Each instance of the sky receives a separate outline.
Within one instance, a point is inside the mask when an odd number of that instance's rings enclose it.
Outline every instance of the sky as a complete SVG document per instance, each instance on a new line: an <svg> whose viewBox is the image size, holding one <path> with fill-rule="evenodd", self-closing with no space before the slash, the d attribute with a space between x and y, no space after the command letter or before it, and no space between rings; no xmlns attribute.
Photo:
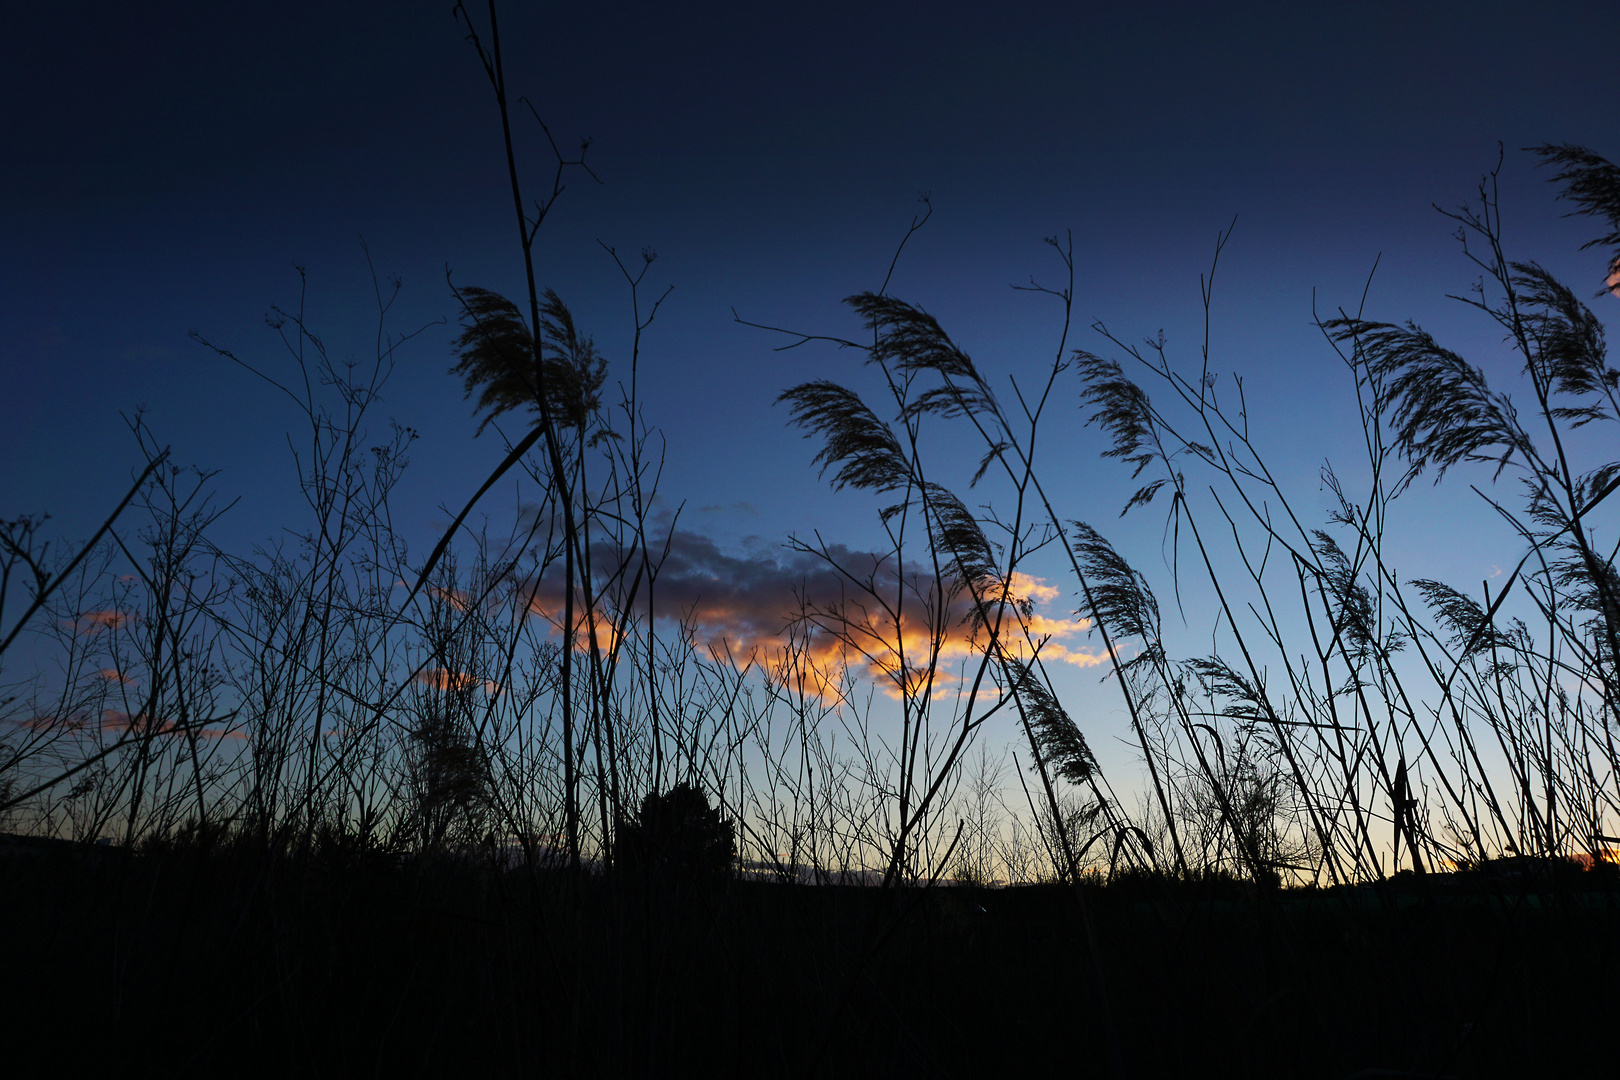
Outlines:
<svg viewBox="0 0 1620 1080"><path fill-rule="evenodd" d="M1620 157L1612 85L1620 6L1608 0L1534 4L1483 3L1235 4L985 4L507 4L500 17L509 81L570 153L587 137L593 178L575 170L538 238L539 279L562 295L622 378L632 325L629 293L604 245L634 262L655 249L644 298L671 290L644 342L640 390L665 444L664 507L681 506L686 548L710 575L794 561L782 546L794 534L860 549L877 542L876 499L828 489L776 396L808 378L878 389L854 353L793 341L737 320L852 338L860 327L841 299L880 286L925 192L934 214L900 256L889 291L926 307L993 378L1035 379L1057 350L1062 314L1054 300L1010 286L1063 281L1045 236L1073 237L1076 303L1069 345L1118 354L1091 324L1135 342L1163 331L1178 363L1195 364L1205 327L1198 291L1221 231L1234 227L1218 267L1210 327L1214 370L1242 374L1254 431L1309 510L1327 512L1316 474L1324 460L1354 460L1356 431L1346 377L1312 320L1367 298L1370 317L1418 320L1503 381L1517 371L1499 339L1454 300L1475 276L1433 203L1453 208L1499 160L1508 247L1581 285L1602 281L1603 255L1578 249L1597 229L1565 212L1523 146L1569 142ZM63 538L89 535L141 462L126 420L137 408L176 461L218 471L223 541L243 549L279 534L299 509L288 440L299 419L270 386L189 339L192 331L266 370L290 370L265 313L300 304L336 357L370 358L378 332L372 273L403 281L390 329L422 332L400 349L382 413L420 431L395 520L422 550L503 454L448 373L457 307L446 280L518 294L523 280L493 96L447 1L339 4L52 3L11 12L0 53L5 159L0 184L0 516L49 513ZM1071 380L1042 444L1063 515L1092 521L1151 573L1167 563L1162 513L1116 518L1132 486L1082 416ZM1512 542L1462 483L1429 490L1397 538L1416 575L1477 582L1515 556ZM516 117L520 158L532 190L551 184L551 154L532 120ZM958 468L972 449L943 436L935 452ZM503 488L485 506L509 518L514 495ZM1061 595L1046 610L1055 621L1073 614Z"/></svg>

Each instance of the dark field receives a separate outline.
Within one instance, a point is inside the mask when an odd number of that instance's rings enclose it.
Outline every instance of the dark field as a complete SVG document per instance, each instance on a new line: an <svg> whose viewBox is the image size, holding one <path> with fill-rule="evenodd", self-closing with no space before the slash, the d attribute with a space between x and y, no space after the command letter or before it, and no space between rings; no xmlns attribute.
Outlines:
<svg viewBox="0 0 1620 1080"><path fill-rule="evenodd" d="M357 855L267 859L248 851L208 854L14 845L0 862L8 1075L551 1076L890 1076L1111 1075L1109 1013L1126 1076L1602 1076L1614 1067L1610 1030L1620 996L1616 981L1617 883L1606 873L1452 875L1345 891L1259 893L1228 881L1174 884L1144 877L1085 887L1109 1006L1100 1001L1075 891L1067 887L890 889L585 877L573 891L562 874L501 873L458 862L401 866Z"/></svg>

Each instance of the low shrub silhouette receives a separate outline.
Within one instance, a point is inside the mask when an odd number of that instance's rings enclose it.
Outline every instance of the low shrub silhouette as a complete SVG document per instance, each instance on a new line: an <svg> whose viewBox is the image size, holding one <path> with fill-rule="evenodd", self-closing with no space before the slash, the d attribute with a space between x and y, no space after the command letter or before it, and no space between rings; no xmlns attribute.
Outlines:
<svg viewBox="0 0 1620 1080"><path fill-rule="evenodd" d="M725 876L735 856L735 826L711 806L703 792L684 781L663 793L649 792L642 800L638 816L618 821L614 859L620 869L668 878L711 880Z"/></svg>

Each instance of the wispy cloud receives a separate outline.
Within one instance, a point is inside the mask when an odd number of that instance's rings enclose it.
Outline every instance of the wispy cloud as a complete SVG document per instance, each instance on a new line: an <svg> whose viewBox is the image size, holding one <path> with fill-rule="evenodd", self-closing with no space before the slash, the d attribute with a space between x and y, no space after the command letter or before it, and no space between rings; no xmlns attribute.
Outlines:
<svg viewBox="0 0 1620 1080"><path fill-rule="evenodd" d="M194 727L188 729L172 719L153 718L145 713L131 714L120 710L108 709L103 711L101 726L102 731L116 734L133 733L162 735L194 734L197 738L236 740L246 739L245 733L238 728L216 728Z"/></svg>
<svg viewBox="0 0 1620 1080"><path fill-rule="evenodd" d="M175 721L160 719L154 721L143 712L134 714L111 708L103 710L98 719L82 710L60 713L39 712L29 718L16 721L17 726L29 731L42 733L59 732L83 734L104 733L121 736L132 731L144 734L170 735L184 733L187 729ZM241 739L246 737L240 729L194 728L193 733L204 739Z"/></svg>
<svg viewBox="0 0 1620 1080"><path fill-rule="evenodd" d="M29 731L41 733L57 731L78 732L89 730L92 726L92 719L80 710L68 713L36 713L31 717L16 721L17 726Z"/></svg>
<svg viewBox="0 0 1620 1080"><path fill-rule="evenodd" d="M101 730L118 733L133 730L145 733L164 734L176 733L181 730L172 720L155 720L145 713L131 714L122 710L107 709L102 712Z"/></svg>

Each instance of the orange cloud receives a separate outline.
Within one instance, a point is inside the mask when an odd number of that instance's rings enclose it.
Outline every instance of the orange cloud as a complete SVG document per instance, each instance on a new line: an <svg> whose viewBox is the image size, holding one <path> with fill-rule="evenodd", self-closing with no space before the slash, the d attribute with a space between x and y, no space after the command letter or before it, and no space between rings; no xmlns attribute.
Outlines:
<svg viewBox="0 0 1620 1080"><path fill-rule="evenodd" d="M475 686L481 685L485 693L493 695L500 693L500 687L492 680L481 680L470 674L435 668L426 668L414 675L414 681L441 691L466 689Z"/></svg>
<svg viewBox="0 0 1620 1080"><path fill-rule="evenodd" d="M1083 669L1101 665L1109 659L1106 650L1094 652L1076 649L1060 640L1088 633L1092 625L1092 619L1078 617L1054 619L1036 612L1022 620L1031 636L1041 643L1040 652L1041 660L1063 662ZM1014 651L1015 655L1023 656L1025 651L1021 640Z"/></svg>
<svg viewBox="0 0 1620 1080"><path fill-rule="evenodd" d="M471 596L462 590L454 589L447 589L435 586L428 586L425 591L431 596L447 603L458 612L465 612L471 604Z"/></svg>
<svg viewBox="0 0 1620 1080"><path fill-rule="evenodd" d="M758 548L742 555L723 552L710 538L677 529L669 536L667 551L655 545L662 559L651 581L658 619L679 619L691 630L694 644L740 663L760 661L796 678L820 697L834 697L845 672L876 680L890 696L921 692L932 671L929 693L941 694L955 686L960 663L983 651L986 632L969 617L973 601L963 590L941 607L931 572L920 566L900 566L894 558L829 544L824 555L796 550ZM1090 628L1090 620L1043 610L1060 601L1063 590L1034 575L1015 571L1010 580L1000 628L1003 648L1016 657L1031 652L1023 631L1039 646L1041 658L1085 668L1105 662L1106 653L1085 651L1078 642ZM563 589L555 567L541 581L513 582L517 597L561 634ZM604 542L593 549L593 580L628 582L636 573L619 573L617 549ZM600 613L595 626L603 649L611 647L613 620ZM576 650L589 647L580 613L584 597L576 596ZM635 599L637 617L646 618L648 586L644 578ZM609 594L598 606L599 613L612 612L626 600ZM792 669L783 668L790 644L805 662Z"/></svg>
<svg viewBox="0 0 1620 1080"><path fill-rule="evenodd" d="M1014 596L1027 598L1037 603L1049 603L1059 598L1061 593L1059 589L1046 583L1044 579L1038 578L1020 571L1014 571L1009 582L1010 591Z"/></svg>
<svg viewBox="0 0 1620 1080"><path fill-rule="evenodd" d="M115 610L100 610L81 613L77 619L64 625L79 635L86 635L96 633L102 630L114 630L121 629L133 623L137 617L132 614Z"/></svg>
<svg viewBox="0 0 1620 1080"><path fill-rule="evenodd" d="M582 590L576 590L573 614L574 622L573 649L579 653L589 653L591 646L591 636L594 631L598 649L605 653L612 651L620 641L619 622L610 599L597 598L595 620L587 618ZM544 581L537 590L532 581L517 587L518 602L526 602L529 613L547 623L553 636L561 635L566 617L560 581ZM644 601L638 606L645 610Z"/></svg>
<svg viewBox="0 0 1620 1080"><path fill-rule="evenodd" d="M66 714L36 713L32 718L16 721L17 725L29 731L41 733L55 731L80 732L87 730L91 724L90 718L82 712L73 712Z"/></svg>
<svg viewBox="0 0 1620 1080"><path fill-rule="evenodd" d="M119 732L135 730L145 733L164 734L176 733L181 730L173 721L155 721L145 713L133 715L120 710L108 709L103 711L101 727L104 731Z"/></svg>
<svg viewBox="0 0 1620 1080"><path fill-rule="evenodd" d="M171 720L155 720L144 713L133 715L120 710L108 709L103 711L100 727L102 731L116 733L136 732L141 734L172 735L187 733L188 729ZM217 729L193 727L188 732L201 739L245 739L245 733L239 729Z"/></svg>
<svg viewBox="0 0 1620 1080"><path fill-rule="evenodd" d="M619 646L622 635L617 620L599 618L592 624L587 621L583 623L576 650L589 653L591 645L591 636L594 632L597 649L603 653L610 653Z"/></svg>
<svg viewBox="0 0 1620 1080"><path fill-rule="evenodd" d="M130 686L137 685L137 680L127 677L123 675L115 669L105 668L99 671L100 676L104 679L108 681Z"/></svg>

